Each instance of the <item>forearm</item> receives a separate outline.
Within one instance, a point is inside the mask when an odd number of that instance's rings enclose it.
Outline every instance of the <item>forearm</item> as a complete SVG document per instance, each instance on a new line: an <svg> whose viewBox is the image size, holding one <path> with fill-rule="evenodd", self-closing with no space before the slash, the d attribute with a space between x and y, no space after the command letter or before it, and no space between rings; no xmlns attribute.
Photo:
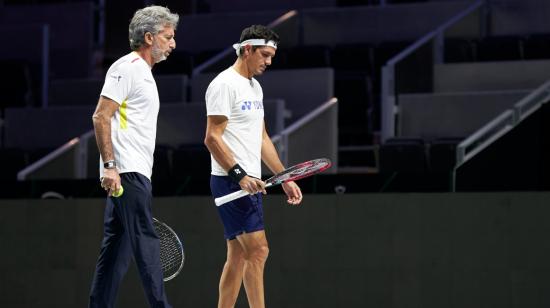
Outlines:
<svg viewBox="0 0 550 308"><path fill-rule="evenodd" d="M218 163L226 171L230 169L237 163L235 159L233 154L227 145L219 135L209 135L205 140L205 144L209 151L213 157Z"/></svg>
<svg viewBox="0 0 550 308"><path fill-rule="evenodd" d="M111 119L101 115L102 114L94 114L93 119L94 130L96 138L96 141L99 151L104 162L115 159L113 149L111 137Z"/></svg>
<svg viewBox="0 0 550 308"><path fill-rule="evenodd" d="M284 170L285 168L280 159L277 151L270 138L266 134L263 138L262 144L261 153L262 160L267 167L275 174L280 172Z"/></svg>

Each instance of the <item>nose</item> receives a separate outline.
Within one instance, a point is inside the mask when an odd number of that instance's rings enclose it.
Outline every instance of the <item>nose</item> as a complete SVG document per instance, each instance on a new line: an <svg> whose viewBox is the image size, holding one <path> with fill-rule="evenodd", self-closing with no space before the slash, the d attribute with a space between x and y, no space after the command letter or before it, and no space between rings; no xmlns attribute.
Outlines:
<svg viewBox="0 0 550 308"><path fill-rule="evenodd" d="M175 49L176 47L176 43L175 39L171 39L169 46L171 49Z"/></svg>
<svg viewBox="0 0 550 308"><path fill-rule="evenodd" d="M267 66L271 65L271 59L272 61L271 57L267 57L266 60L266 64Z"/></svg>

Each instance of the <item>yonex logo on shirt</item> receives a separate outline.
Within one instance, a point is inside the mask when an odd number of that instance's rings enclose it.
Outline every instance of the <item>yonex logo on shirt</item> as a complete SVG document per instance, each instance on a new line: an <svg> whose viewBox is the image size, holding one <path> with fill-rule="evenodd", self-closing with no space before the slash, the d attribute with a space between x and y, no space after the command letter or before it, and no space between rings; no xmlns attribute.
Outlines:
<svg viewBox="0 0 550 308"><path fill-rule="evenodd" d="M244 101L241 107L241 110L245 111L248 110L252 110L253 107L256 110L263 109L263 102L261 101Z"/></svg>
<svg viewBox="0 0 550 308"><path fill-rule="evenodd" d="M241 108L243 110L248 110L246 109L250 110L251 108L252 102L246 101L244 102L243 103L243 104Z"/></svg>
<svg viewBox="0 0 550 308"><path fill-rule="evenodd" d="M221 73L210 83L205 95L207 115L224 115L228 118L226 133L224 133L224 141L231 147L235 161L239 162L243 167L239 167L240 175L232 169L231 174L240 177L246 174L261 179L261 157L262 133L264 122L264 112L262 88L255 79L251 79L255 87L250 87L249 80L245 80L233 67L229 67ZM216 160L212 158L211 167L211 174L217 176L228 176L228 170L220 165Z"/></svg>

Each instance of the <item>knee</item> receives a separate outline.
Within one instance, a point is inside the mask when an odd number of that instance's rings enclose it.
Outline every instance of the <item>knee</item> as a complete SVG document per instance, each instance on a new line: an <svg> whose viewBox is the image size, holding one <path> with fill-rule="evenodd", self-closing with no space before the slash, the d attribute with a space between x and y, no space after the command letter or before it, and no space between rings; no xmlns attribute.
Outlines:
<svg viewBox="0 0 550 308"><path fill-rule="evenodd" d="M227 255L226 263L230 266L235 267L243 266L244 265L245 257L244 253L241 251L229 251Z"/></svg>
<svg viewBox="0 0 550 308"><path fill-rule="evenodd" d="M226 262L227 266L231 267L232 268L239 268L243 266L244 266L245 259L243 255L235 256L228 256L228 259L227 257Z"/></svg>
<svg viewBox="0 0 550 308"><path fill-rule="evenodd" d="M250 250L250 252L245 255L246 260L250 262L261 263L265 263L268 257L269 253L269 249L267 245L260 245Z"/></svg>

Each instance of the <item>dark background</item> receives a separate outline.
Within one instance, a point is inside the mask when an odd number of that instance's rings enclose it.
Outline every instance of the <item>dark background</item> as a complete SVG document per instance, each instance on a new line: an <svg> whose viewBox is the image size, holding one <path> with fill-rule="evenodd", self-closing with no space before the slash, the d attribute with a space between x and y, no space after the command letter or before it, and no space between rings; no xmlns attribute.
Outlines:
<svg viewBox="0 0 550 308"><path fill-rule="evenodd" d="M242 24L267 23L293 8L300 13L288 28L279 29L284 36L272 69L279 70L333 68L334 85L326 90L339 98L338 121L339 162L336 174L324 174L299 181L305 195L303 207L286 207L280 188L273 188L265 200L266 223L270 252L265 275L267 307L357 307L394 308L548 307L550 303L549 189L550 185L549 104L545 105L456 171L457 193L450 192L457 144L467 136L408 136L383 143L379 140L381 69L386 61L469 5L471 1L387 0L385 10L379 0L265 1L156 1L181 15L176 50L168 60L154 67L156 81L178 74L159 95L190 98L193 70L238 39ZM129 52L126 29L134 11L154 1L78 1L0 0L0 33L6 42L0 50L0 65L6 78L0 87L0 307L85 307L101 241L104 194L95 178L16 181L17 172L53 151L66 141L91 129L91 116L105 71L114 60ZM170 225L183 238L187 259L182 274L165 285L173 307L216 307L218 283L225 256L225 242L208 187L209 157L201 143L179 145L157 145L153 186L155 216ZM490 0L472 20L487 18L472 28L462 25L445 38L445 64L540 61L541 68L550 57L550 2L545 0ZM433 46L428 44L398 68L397 88L405 94L424 94L435 90L436 76L430 66ZM39 65L43 23L48 25L50 33L50 65L47 75L52 103L63 107L82 106L79 111L65 113L41 106ZM135 266L131 268L120 289L118 307L147 307ZM548 79L534 68L528 70L492 71L493 80ZM418 113L441 132L448 122L436 109L424 108ZM513 88L495 89L503 98L509 89L526 94L542 82L536 81ZM471 117L456 114L450 119L460 124L472 122ZM62 161L51 167L60 173L71 168ZM473 79L461 78L455 85L479 84ZM247 307L243 291L235 307ZM322 141L322 136L311 136L311 144ZM87 79L93 79L88 88L79 88ZM105 31L98 29L104 12ZM482 113L482 101L472 112ZM493 91L479 85L478 91ZM95 157L91 168L97 168Z"/></svg>
<svg viewBox="0 0 550 308"><path fill-rule="evenodd" d="M550 303L550 288L547 282L550 269L550 246L548 241L549 193L461 193L457 194L416 194L306 195L302 207L285 206L283 195L268 196L265 201L266 232L271 247L265 277L267 307L461 307L547 307ZM101 236L103 199L75 199L71 200L1 200L0 236L3 252L0 257L0 306L5 307L85 307ZM173 307L216 307L218 281L225 257L225 243L212 200L208 197L187 197L183 198L156 198L154 206L154 215L169 224L182 237L186 250L186 263L180 275L165 285ZM133 266L120 288L118 307L147 307L136 271ZM236 307L248 307L242 293Z"/></svg>

